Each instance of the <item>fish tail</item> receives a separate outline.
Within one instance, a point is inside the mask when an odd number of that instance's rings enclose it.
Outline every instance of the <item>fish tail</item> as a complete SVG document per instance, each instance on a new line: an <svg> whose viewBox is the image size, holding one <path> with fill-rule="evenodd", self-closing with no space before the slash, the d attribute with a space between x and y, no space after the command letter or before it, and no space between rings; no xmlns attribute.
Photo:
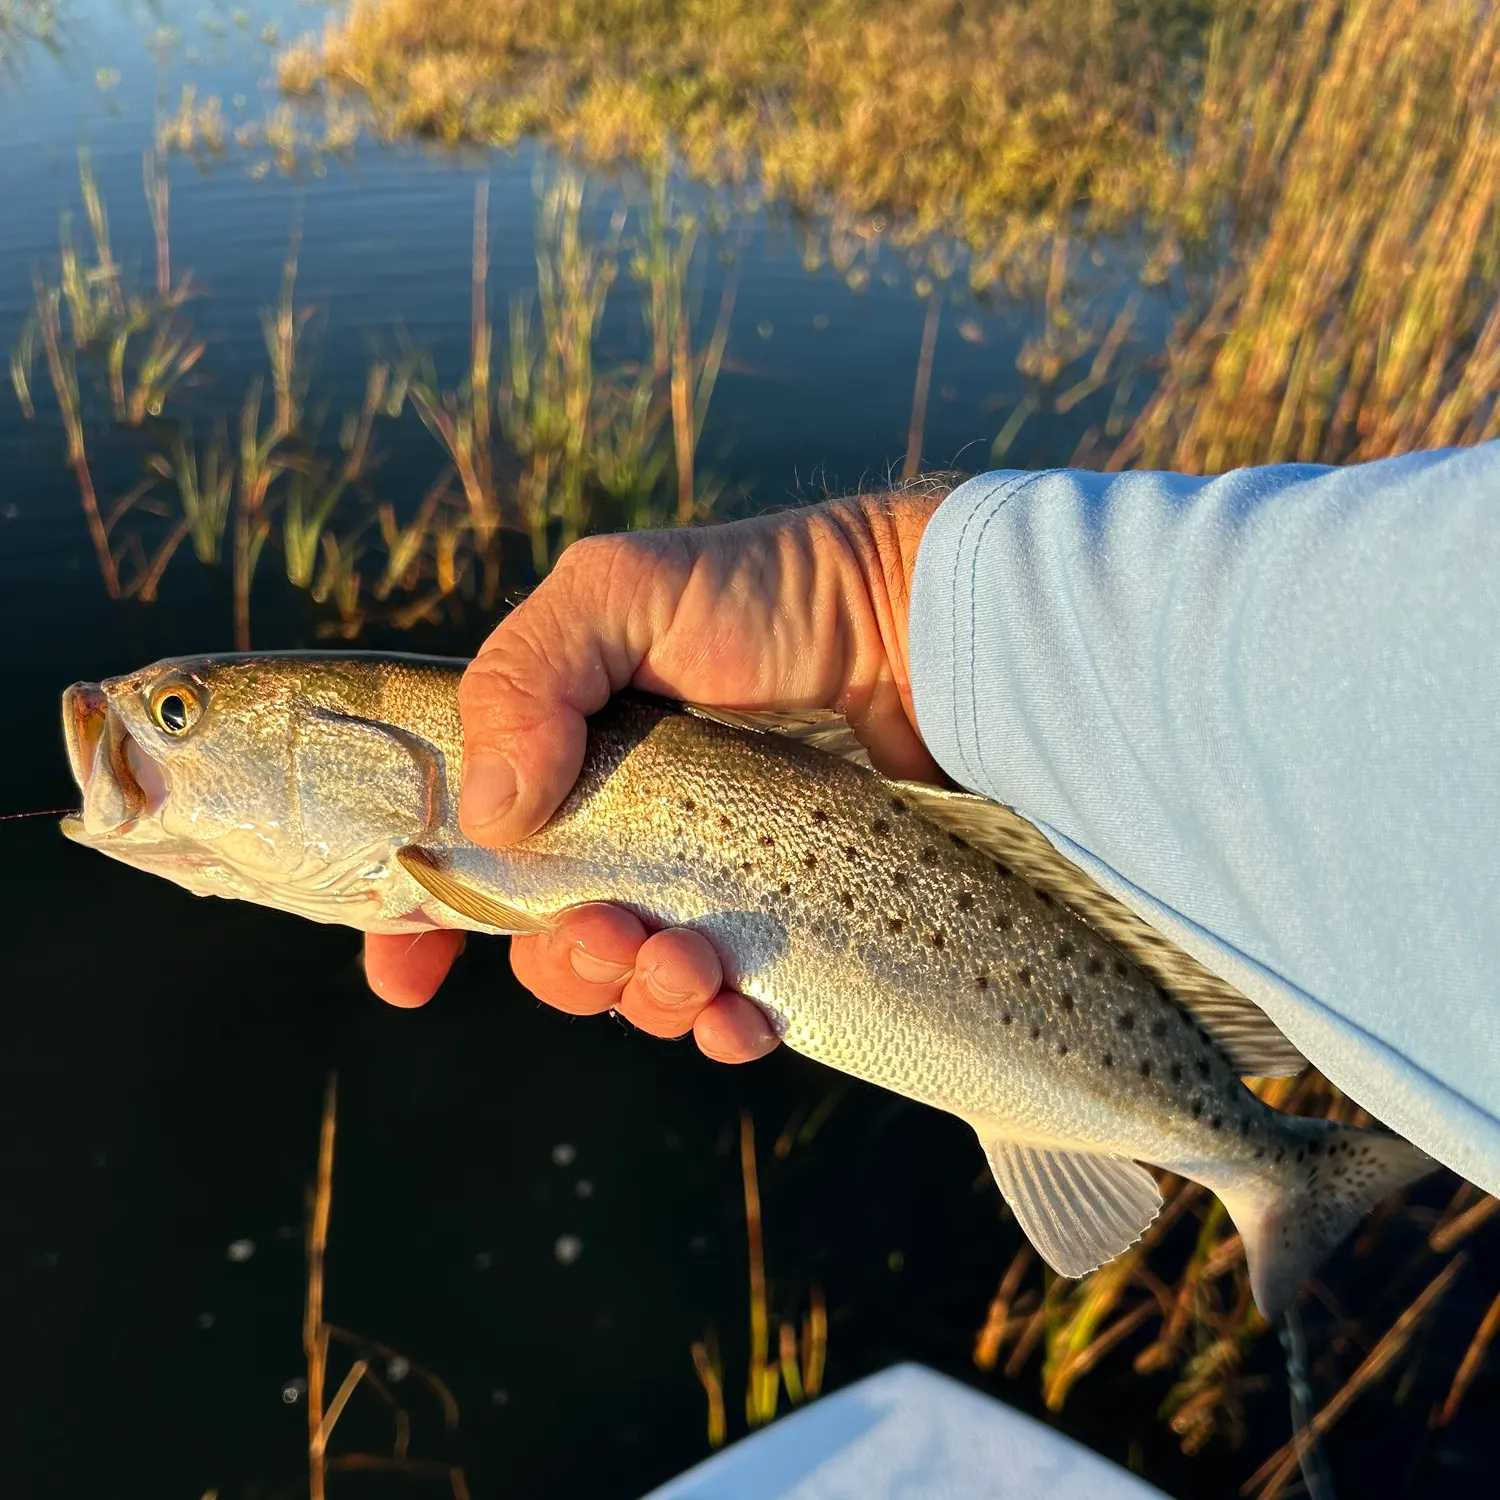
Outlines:
<svg viewBox="0 0 1500 1500"><path fill-rule="evenodd" d="M1261 1313L1272 1321L1289 1307L1303 1282L1379 1201L1435 1169L1437 1163L1406 1140L1390 1133L1328 1121L1287 1117L1284 1156L1275 1175L1258 1175L1216 1189L1240 1233L1246 1252L1253 1294Z"/></svg>

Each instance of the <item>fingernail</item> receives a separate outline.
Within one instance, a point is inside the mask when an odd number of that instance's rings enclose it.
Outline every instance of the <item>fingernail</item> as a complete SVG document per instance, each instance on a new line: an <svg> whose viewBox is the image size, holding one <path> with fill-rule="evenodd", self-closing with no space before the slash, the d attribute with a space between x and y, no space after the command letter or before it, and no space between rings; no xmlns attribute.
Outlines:
<svg viewBox="0 0 1500 1500"><path fill-rule="evenodd" d="M515 799L517 788L515 772L510 763L502 757L492 754L481 754L465 758L461 791L461 800L466 820L472 825L488 823L503 813Z"/></svg>
<svg viewBox="0 0 1500 1500"><path fill-rule="evenodd" d="M693 997L689 991L673 989L665 984L654 970L647 970L644 976L644 983L651 996L661 1005L668 1008L677 1008L687 1003Z"/></svg>
<svg viewBox="0 0 1500 1500"><path fill-rule="evenodd" d="M619 982L628 976L631 971L630 966L607 961L587 953L581 947L575 946L569 951L569 961L576 975L585 982L602 984Z"/></svg>

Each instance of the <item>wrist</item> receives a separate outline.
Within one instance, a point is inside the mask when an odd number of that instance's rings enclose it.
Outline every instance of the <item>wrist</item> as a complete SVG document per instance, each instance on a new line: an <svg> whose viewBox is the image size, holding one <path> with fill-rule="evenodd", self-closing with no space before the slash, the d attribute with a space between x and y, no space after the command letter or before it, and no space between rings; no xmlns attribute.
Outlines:
<svg viewBox="0 0 1500 1500"><path fill-rule="evenodd" d="M945 483L935 483L916 489L878 495L863 495L830 502L825 509L829 518L844 535L859 574L860 591L868 602L869 650L883 662L884 672L899 693L908 717L915 725L908 659L908 621L912 584L919 546L928 523L951 488Z"/></svg>

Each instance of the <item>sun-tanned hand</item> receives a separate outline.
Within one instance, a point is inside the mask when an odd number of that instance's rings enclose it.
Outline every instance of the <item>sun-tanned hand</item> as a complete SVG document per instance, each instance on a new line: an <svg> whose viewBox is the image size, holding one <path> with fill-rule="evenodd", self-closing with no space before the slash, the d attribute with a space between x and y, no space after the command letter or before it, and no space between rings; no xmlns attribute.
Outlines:
<svg viewBox="0 0 1500 1500"><path fill-rule="evenodd" d="M916 733L907 669L907 606L918 542L941 492L846 500L732 525L592 538L568 548L549 577L495 629L464 676L459 694L466 741L460 801L460 827L476 843L497 847L522 839L545 823L571 789L584 757L587 717L627 685L707 705L750 709L839 708L881 769L901 777L932 779L937 771ZM777 1043L768 1019L752 1001L724 987L719 957L705 937L683 928L650 932L633 913L593 903L567 911L551 934L513 938L511 962L520 981L546 1002L576 1015L615 1010L643 1030L670 1038L692 1033L703 1052L724 1062L762 1057ZM421 1006L436 992L462 945L459 932L438 930L419 937L367 935L366 972L374 992L395 1006Z"/></svg>

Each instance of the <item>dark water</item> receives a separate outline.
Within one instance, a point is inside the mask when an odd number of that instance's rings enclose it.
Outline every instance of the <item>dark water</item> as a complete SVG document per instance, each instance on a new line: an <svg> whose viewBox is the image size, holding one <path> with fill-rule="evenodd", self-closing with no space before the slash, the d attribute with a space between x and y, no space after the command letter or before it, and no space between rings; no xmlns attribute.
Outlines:
<svg viewBox="0 0 1500 1500"><path fill-rule="evenodd" d="M1016 1242L965 1126L782 1055L733 1071L604 1019L578 1022L543 1009L510 980L503 944L476 943L438 1002L414 1014L382 1008L363 990L353 934L182 893L75 848L44 820L0 824L9 943L0 964L0 1425L7 1496L291 1496L304 1484L305 1408L284 1395L301 1371L302 1228L324 1077L337 1069L341 1096L327 1315L433 1369L453 1388L463 1419L452 1436L418 1396L412 1454L464 1464L474 1495L629 1500L705 1454L704 1409L688 1346L713 1327L726 1353L731 1432L740 1432L748 1299L737 1129L747 1109L759 1130L773 1314L799 1315L815 1281L829 1297L831 1385L910 1357L973 1380L971 1340ZM489 175L493 305L532 284L535 151L466 161L360 143L351 161L253 178L254 150L212 165L172 160L172 254L206 289L193 314L211 349L188 399L202 416L231 410L264 361L257 311L273 300L292 226L301 226L300 295L321 309L318 391L334 410L358 405L370 342L401 324L449 370L464 358L474 177ZM274 104L261 28L274 20L284 37L321 23L318 11L261 7L241 26L231 10L89 2L64 10L58 54L30 45L0 78L0 339L12 343L29 308L31 268L54 263L60 209L78 210L77 147L89 146L122 262L149 269L152 240L138 173L159 97L175 105L184 80L253 116ZM805 272L793 230L767 216L750 225L727 367L715 396L702 451L738 509L881 476L902 457L923 313L904 267L856 297L831 271ZM0 637L6 644L2 812L65 806L72 796L55 720L61 686L230 640L226 584L183 552L153 606L108 603L98 581L51 402L32 425L0 399ZM1224 1495L1286 1434L1279 1360L1268 1346L1258 1356L1272 1389L1252 1405L1250 1442L1185 1459L1155 1413L1168 1381L1136 1379L1119 1359L1079 1387L1060 1425L1176 1494ZM929 464L983 468L995 434L1026 389L1013 358L1042 315L1036 307L962 304L941 325L924 453ZM1332 1457L1358 1493L1466 1493L1461 1448L1420 1444L1427 1388L1403 1415L1359 1409L1339 1430ZM1109 395L1024 427L1009 460L1029 467L1066 461ZM403 503L432 479L440 456L417 424L388 433L381 486ZM314 614L271 576L256 596L257 645L310 644ZM605 318L600 349L622 359L640 342L637 302L620 286ZM387 1447L386 1419L359 1398L333 1446ZM139 471L98 432L96 476L107 501ZM417 644L468 652L487 628L477 615ZM776 1159L770 1143L831 1101L815 1139ZM337 1493L417 1493L421 1482L336 1478ZM1019 1380L980 1382L1034 1411L1035 1366ZM1373 1271L1351 1268L1339 1288L1354 1306ZM1164 296L1142 317L1146 338L1161 337ZM1448 1341L1432 1355L1435 1382L1457 1360ZM606 214L621 188L599 181L594 202Z"/></svg>

